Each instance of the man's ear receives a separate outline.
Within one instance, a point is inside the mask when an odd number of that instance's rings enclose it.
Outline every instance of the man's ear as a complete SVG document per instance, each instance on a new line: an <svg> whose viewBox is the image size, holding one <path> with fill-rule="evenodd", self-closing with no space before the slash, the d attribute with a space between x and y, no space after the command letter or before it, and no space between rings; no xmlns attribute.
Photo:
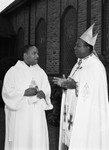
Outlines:
<svg viewBox="0 0 109 150"><path fill-rule="evenodd" d="M23 55L23 59L26 60L27 58L27 54L25 52Z"/></svg>
<svg viewBox="0 0 109 150"><path fill-rule="evenodd" d="M90 52L90 47L88 45L87 47Z"/></svg>

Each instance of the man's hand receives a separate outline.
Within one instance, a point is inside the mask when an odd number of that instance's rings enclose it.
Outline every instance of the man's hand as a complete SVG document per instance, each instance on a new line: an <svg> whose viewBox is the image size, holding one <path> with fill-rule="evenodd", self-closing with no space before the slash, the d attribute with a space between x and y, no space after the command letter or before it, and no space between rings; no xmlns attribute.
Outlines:
<svg viewBox="0 0 109 150"><path fill-rule="evenodd" d="M29 88L25 90L24 96L35 96L37 93L37 89L35 88Z"/></svg>
<svg viewBox="0 0 109 150"><path fill-rule="evenodd" d="M43 91L41 90L39 91L37 91L37 97L40 99L45 99L45 95Z"/></svg>
<svg viewBox="0 0 109 150"><path fill-rule="evenodd" d="M62 78L56 77L54 77L53 80L54 84L58 84L56 85L61 86L62 83L66 81L67 80Z"/></svg>
<svg viewBox="0 0 109 150"><path fill-rule="evenodd" d="M63 78L55 77L53 79L54 84L58 84L56 85L61 86L61 84L67 80L65 77L65 75L63 75Z"/></svg>
<svg viewBox="0 0 109 150"><path fill-rule="evenodd" d="M62 87L66 89L76 89L76 83L74 79L70 78L66 79L68 80L62 82L61 84L61 88Z"/></svg>
<svg viewBox="0 0 109 150"><path fill-rule="evenodd" d="M65 89L76 89L76 81L75 80L71 78L66 78L68 79L64 78L54 77L53 80L54 84L56 84L61 87Z"/></svg>

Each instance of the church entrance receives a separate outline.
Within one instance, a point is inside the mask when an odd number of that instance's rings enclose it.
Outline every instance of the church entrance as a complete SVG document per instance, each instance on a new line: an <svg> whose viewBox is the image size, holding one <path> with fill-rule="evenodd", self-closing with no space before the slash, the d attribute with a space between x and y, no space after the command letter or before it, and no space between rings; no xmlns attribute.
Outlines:
<svg viewBox="0 0 109 150"><path fill-rule="evenodd" d="M42 18L41 18L38 23L37 28L36 26L35 39L35 44L39 51L39 64L45 71L46 69L46 23L44 19Z"/></svg>
<svg viewBox="0 0 109 150"><path fill-rule="evenodd" d="M68 7L64 12L61 19L61 74L66 74L64 75L68 76L70 72L76 61L76 57L74 53L74 47L76 42L77 36L77 14L75 8L72 7Z"/></svg>

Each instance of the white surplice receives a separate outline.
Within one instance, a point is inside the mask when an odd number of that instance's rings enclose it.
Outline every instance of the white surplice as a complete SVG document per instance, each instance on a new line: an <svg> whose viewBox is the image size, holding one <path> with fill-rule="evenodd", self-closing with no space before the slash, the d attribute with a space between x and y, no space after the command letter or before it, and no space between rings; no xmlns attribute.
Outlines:
<svg viewBox="0 0 109 150"><path fill-rule="evenodd" d="M107 81L105 69L103 65L100 61L96 56L92 54L88 57L84 59L82 59L82 61L81 65L79 69L76 69L78 65L78 63L75 65L71 72L70 77L76 79L74 80L78 82L78 97L77 95L77 91L73 90L68 90L63 92L61 113L60 128L59 149L59 150L63 150L62 147L63 143L69 147L69 150L109 150L109 107L108 98ZM64 110L64 106L67 106L68 110L66 112L66 123L64 120L65 114ZM68 117L71 116L73 117ZM70 119L70 124L69 122Z"/></svg>
<svg viewBox="0 0 109 150"><path fill-rule="evenodd" d="M43 69L42 70L38 64L33 66L28 67L23 61L18 61L15 66L11 67L6 74L4 80L2 92L2 96L5 103L6 128L5 146L5 150L49 150L49 146L48 131L45 113L45 110L48 110L53 108L52 104L50 99L51 89L47 76ZM36 97L38 96L32 96L28 97L24 96L24 91L28 88L32 86L38 86L38 89L43 91L44 92L46 97L45 99L40 99Z"/></svg>

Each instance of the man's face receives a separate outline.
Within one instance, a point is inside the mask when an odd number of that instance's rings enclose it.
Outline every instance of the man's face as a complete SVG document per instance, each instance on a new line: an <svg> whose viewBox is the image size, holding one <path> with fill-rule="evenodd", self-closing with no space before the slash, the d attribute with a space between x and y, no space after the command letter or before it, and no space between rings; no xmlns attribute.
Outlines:
<svg viewBox="0 0 109 150"><path fill-rule="evenodd" d="M77 58L83 58L89 55L90 53L89 47L87 46L83 40L79 39L78 38L76 45L74 49L75 49L75 54Z"/></svg>
<svg viewBox="0 0 109 150"><path fill-rule="evenodd" d="M35 46L31 46L33 47L30 47L28 52L26 53L25 54L25 58L28 64L30 65L34 65L38 63L39 55L38 54L38 50Z"/></svg>

